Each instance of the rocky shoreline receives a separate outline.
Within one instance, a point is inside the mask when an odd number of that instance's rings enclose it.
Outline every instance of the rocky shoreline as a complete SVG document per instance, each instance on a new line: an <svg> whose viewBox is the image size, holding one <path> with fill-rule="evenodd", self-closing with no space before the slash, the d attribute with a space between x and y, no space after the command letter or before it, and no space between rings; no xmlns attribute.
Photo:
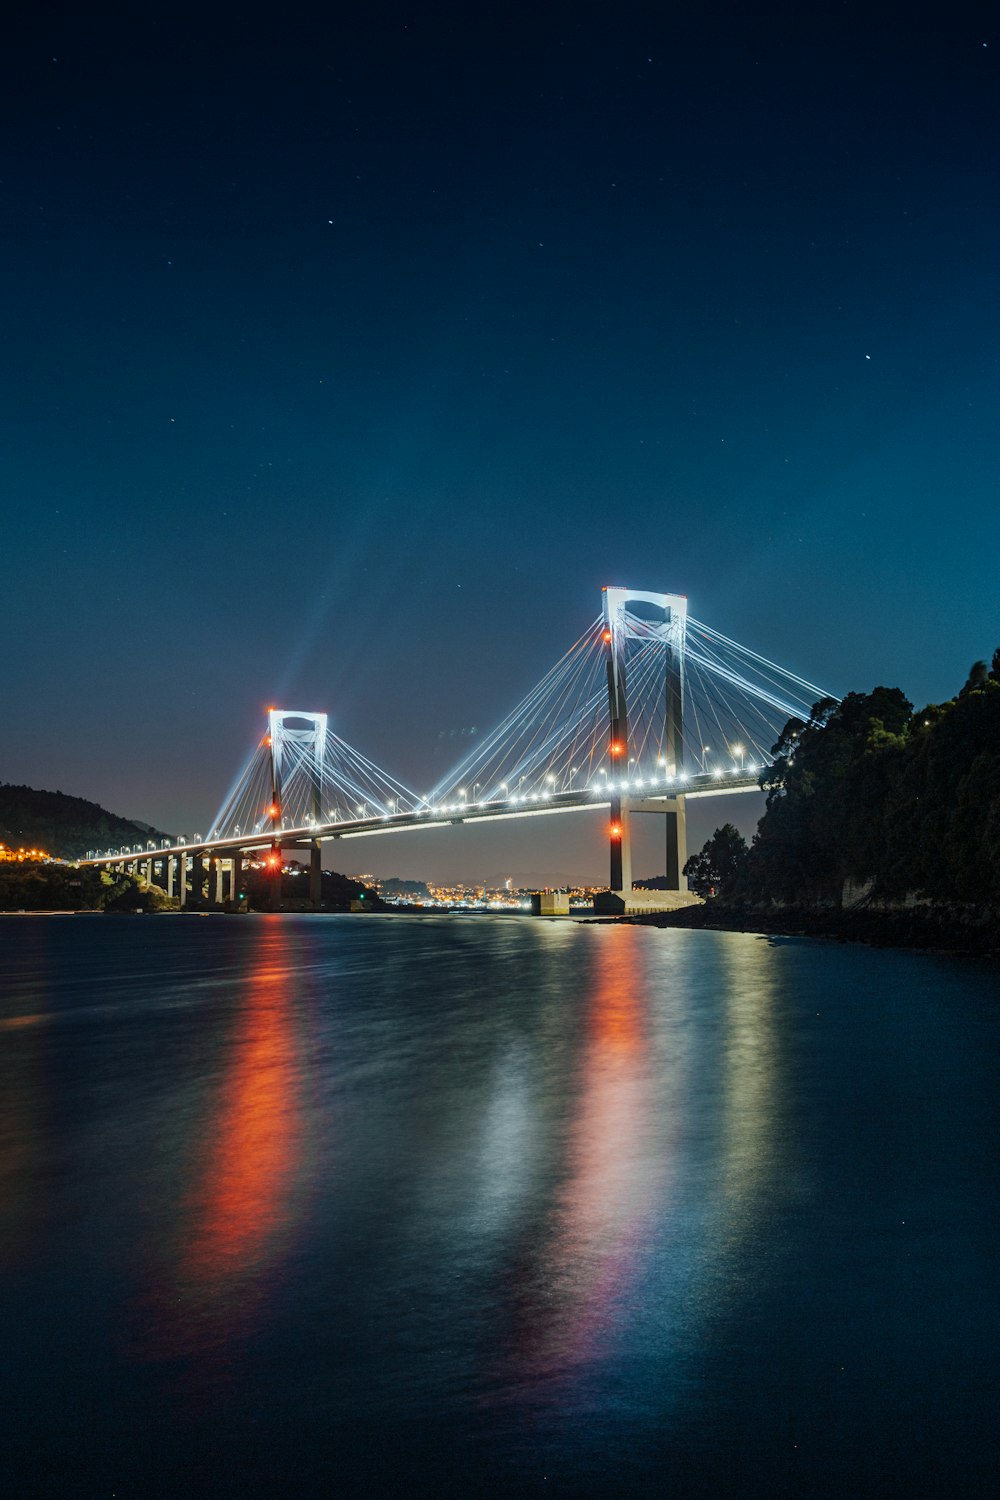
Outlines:
<svg viewBox="0 0 1000 1500"><path fill-rule="evenodd" d="M957 905L949 907L918 905L889 907L872 904L848 909L829 907L757 906L724 902L717 899L671 912L645 914L614 919L645 925L759 933L768 935L803 936L864 943L872 946L926 949L974 954L1000 959L1000 913Z"/></svg>

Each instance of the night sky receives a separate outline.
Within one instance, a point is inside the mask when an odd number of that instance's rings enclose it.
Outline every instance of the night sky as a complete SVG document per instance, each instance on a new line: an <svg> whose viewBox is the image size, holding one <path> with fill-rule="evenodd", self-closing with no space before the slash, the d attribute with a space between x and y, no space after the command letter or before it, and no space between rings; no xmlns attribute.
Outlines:
<svg viewBox="0 0 1000 1500"><path fill-rule="evenodd" d="M1000 37L985 6L595 5L405 7L37 9L5 34L2 70L2 540L4 711L0 779L71 792L174 831L205 829L262 728L266 704L330 711L335 730L419 792L501 717L598 614L602 583L685 592L696 616L838 694L887 681L920 702L950 696L1000 641L996 578L1000 213ZM596 816L338 845L340 867L419 876L601 877L606 857ZM733 814L735 798L693 818L697 837Z"/></svg>

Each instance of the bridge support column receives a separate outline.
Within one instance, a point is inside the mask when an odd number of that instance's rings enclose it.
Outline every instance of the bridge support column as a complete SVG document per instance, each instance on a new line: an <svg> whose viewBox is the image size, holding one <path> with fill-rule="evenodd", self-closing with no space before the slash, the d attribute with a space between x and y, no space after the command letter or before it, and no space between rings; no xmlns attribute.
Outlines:
<svg viewBox="0 0 1000 1500"><path fill-rule="evenodd" d="M235 906L239 901L239 890L242 872L242 858L239 851L234 851L232 855L230 878L230 900Z"/></svg>
<svg viewBox="0 0 1000 1500"><path fill-rule="evenodd" d="M630 893L632 888L631 829L631 811L627 798L616 795L611 800L610 833L610 887L612 891Z"/></svg>
<svg viewBox="0 0 1000 1500"><path fill-rule="evenodd" d="M175 866L173 856L167 855L164 860L165 871L166 891L167 895L172 898L175 893Z"/></svg>
<svg viewBox="0 0 1000 1500"><path fill-rule="evenodd" d="M191 863L191 889L192 905L198 906L202 904L204 897L204 889L205 872L204 861L202 853L192 854Z"/></svg>
<svg viewBox="0 0 1000 1500"><path fill-rule="evenodd" d="M687 860L686 817L686 805L684 796L678 796L676 800L676 811L668 811L665 816L666 820L666 861L665 870L668 890L687 891L687 880L682 871Z"/></svg>
<svg viewBox="0 0 1000 1500"><path fill-rule="evenodd" d="M282 870L283 862L281 844L276 842L271 845L270 857L274 860L273 866L269 864L270 878L270 884L268 892L268 902L269 910L276 911L280 909L281 897Z"/></svg>
<svg viewBox="0 0 1000 1500"><path fill-rule="evenodd" d="M310 846L310 870L309 887L310 901L314 909L320 909L322 902L322 877L321 846L318 839L313 839Z"/></svg>
<svg viewBox="0 0 1000 1500"><path fill-rule="evenodd" d="M181 853L177 858L177 892L180 908L184 910L187 900L187 856Z"/></svg>
<svg viewBox="0 0 1000 1500"><path fill-rule="evenodd" d="M616 866L615 841L612 842L612 880L619 877L623 884L595 897L595 909L611 913L665 911L688 905L695 899L689 895L686 880L682 872L686 857L686 814L684 797L667 798L637 795L621 801L621 813L617 823L624 828L625 837L620 840L621 853ZM628 819L634 814L651 814L664 819L666 830L666 872L665 889L645 890L631 888L630 852ZM617 798L611 812L617 813L619 804Z"/></svg>

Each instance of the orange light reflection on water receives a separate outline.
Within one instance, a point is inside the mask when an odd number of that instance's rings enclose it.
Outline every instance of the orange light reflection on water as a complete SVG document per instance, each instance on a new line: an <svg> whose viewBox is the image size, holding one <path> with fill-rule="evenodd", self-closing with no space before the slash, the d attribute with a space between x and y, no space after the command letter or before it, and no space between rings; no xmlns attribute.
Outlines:
<svg viewBox="0 0 1000 1500"><path fill-rule="evenodd" d="M523 1323L518 1336L520 1374L543 1378L575 1369L595 1358L612 1334L617 1312L635 1275L649 1217L655 1210L667 1165L657 1154L652 1137L650 1085L644 1011L639 997L645 992L643 935L625 926L612 930L596 946L594 987L585 1016L586 1036L580 1067L581 1086L567 1141L568 1174L556 1200L554 1231L545 1248L541 1276L544 1292L530 1322Z"/></svg>
<svg viewBox="0 0 1000 1500"><path fill-rule="evenodd" d="M280 921L269 922L251 974L238 1029L230 1044L216 1106L202 1121L190 1186L179 1206L170 1264L164 1268L164 1283L155 1295L149 1354L157 1358L196 1353L250 1330L259 1319L272 1279L292 1236L297 1218L302 1147L299 1051L289 991L293 973L287 938Z"/></svg>

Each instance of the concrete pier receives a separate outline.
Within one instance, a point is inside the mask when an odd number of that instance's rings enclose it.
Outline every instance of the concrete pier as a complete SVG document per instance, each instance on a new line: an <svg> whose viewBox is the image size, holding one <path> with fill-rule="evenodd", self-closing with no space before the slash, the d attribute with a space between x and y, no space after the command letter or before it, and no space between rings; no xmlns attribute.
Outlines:
<svg viewBox="0 0 1000 1500"><path fill-rule="evenodd" d="M645 913L673 911L685 907L703 903L701 898L687 891L634 889L627 892L611 890L599 893L594 898L594 912L603 915L637 915Z"/></svg>

